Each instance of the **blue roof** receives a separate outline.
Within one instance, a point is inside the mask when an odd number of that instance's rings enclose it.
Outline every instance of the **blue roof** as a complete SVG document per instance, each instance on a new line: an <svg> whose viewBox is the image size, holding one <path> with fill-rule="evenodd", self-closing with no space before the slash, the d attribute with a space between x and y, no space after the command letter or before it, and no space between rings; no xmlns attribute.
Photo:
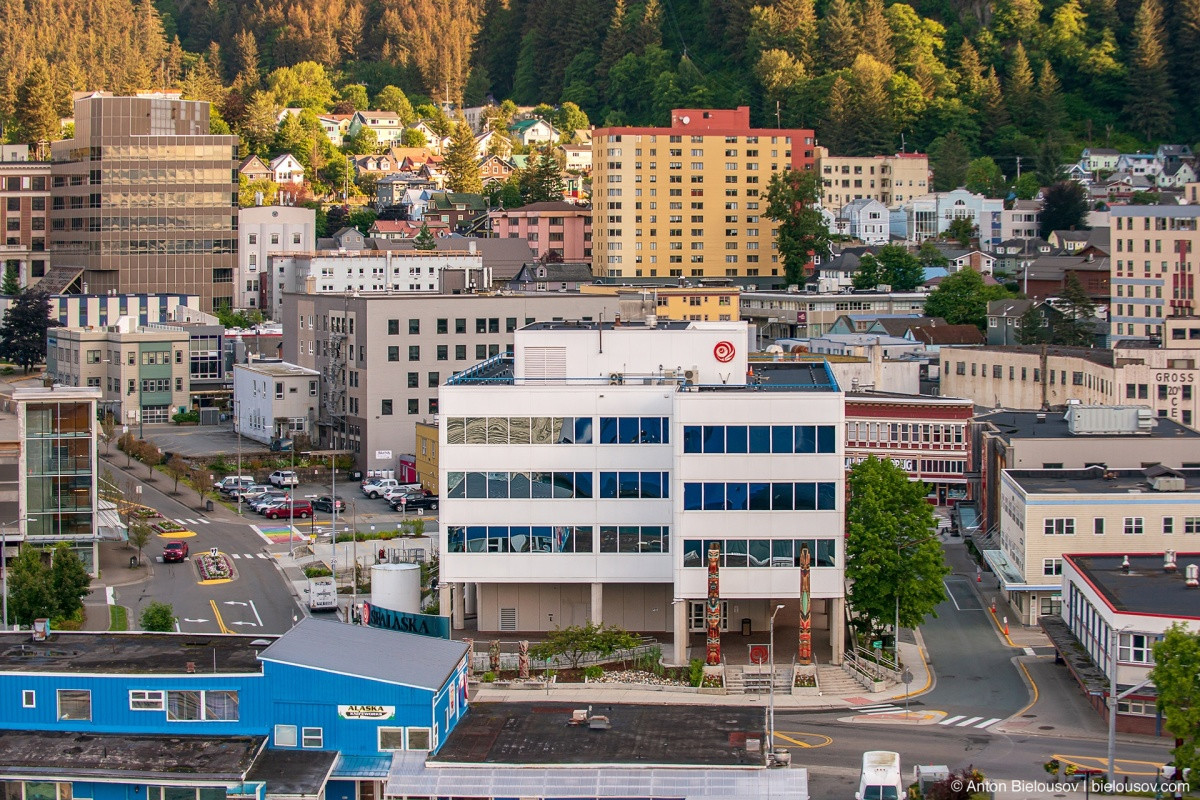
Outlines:
<svg viewBox="0 0 1200 800"><path fill-rule="evenodd" d="M335 766L331 778L386 778L390 771L392 760L392 755L377 756L349 755L341 754Z"/></svg>

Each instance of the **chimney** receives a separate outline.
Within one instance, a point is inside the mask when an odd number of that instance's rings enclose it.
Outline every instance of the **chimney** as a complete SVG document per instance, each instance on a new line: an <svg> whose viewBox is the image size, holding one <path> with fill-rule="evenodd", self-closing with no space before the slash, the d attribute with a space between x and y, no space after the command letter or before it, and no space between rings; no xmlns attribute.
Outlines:
<svg viewBox="0 0 1200 800"><path fill-rule="evenodd" d="M1200 587L1200 566L1194 563L1187 565L1185 571L1186 575L1185 584L1187 588L1195 589Z"/></svg>
<svg viewBox="0 0 1200 800"><path fill-rule="evenodd" d="M1121 568L1122 573L1128 575L1130 572L1130 566L1129 555L1124 555L1122 563Z"/></svg>
<svg viewBox="0 0 1200 800"><path fill-rule="evenodd" d="M621 317L619 313L614 316L614 327L621 327Z"/></svg>
<svg viewBox="0 0 1200 800"><path fill-rule="evenodd" d="M1176 551L1173 549L1166 549L1164 553L1164 564L1163 568L1165 573L1174 573L1177 571L1176 556Z"/></svg>

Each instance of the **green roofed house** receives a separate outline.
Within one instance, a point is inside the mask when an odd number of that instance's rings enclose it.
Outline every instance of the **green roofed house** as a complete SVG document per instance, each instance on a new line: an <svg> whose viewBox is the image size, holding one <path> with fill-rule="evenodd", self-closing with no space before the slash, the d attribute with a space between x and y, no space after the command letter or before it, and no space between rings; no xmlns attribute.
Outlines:
<svg viewBox="0 0 1200 800"><path fill-rule="evenodd" d="M469 227L473 222L486 215L488 210L486 201L482 194L446 192L432 192L424 215L426 219L448 223L452 230Z"/></svg>
<svg viewBox="0 0 1200 800"><path fill-rule="evenodd" d="M538 143L553 143L558 141L560 134L550 123L538 117L514 121L508 128L509 133L523 145L527 146Z"/></svg>

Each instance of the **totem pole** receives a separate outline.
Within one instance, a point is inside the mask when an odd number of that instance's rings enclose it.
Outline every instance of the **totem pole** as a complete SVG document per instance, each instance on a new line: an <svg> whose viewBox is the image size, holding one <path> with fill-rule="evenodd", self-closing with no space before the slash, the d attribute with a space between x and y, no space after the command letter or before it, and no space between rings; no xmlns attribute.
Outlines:
<svg viewBox="0 0 1200 800"><path fill-rule="evenodd" d="M473 657L474 659L474 640L469 638L465 638L461 641L467 646L467 674L468 678L472 678L474 674Z"/></svg>
<svg viewBox="0 0 1200 800"><path fill-rule="evenodd" d="M518 643L518 675L522 680L530 678L530 666L529 641L523 640Z"/></svg>
<svg viewBox="0 0 1200 800"><path fill-rule="evenodd" d="M714 541L710 545L708 553L708 591L706 603L706 621L707 629L706 652L706 666L719 666L721 662L721 645L720 636L721 608L719 590L719 571L720 549L719 543Z"/></svg>
<svg viewBox="0 0 1200 800"><path fill-rule="evenodd" d="M489 668L491 672L498 676L500 671L500 662L501 648L499 640L491 640L488 651L489 659Z"/></svg>
<svg viewBox="0 0 1200 800"><path fill-rule="evenodd" d="M800 578L801 582L800 593L799 641L798 664L807 666L812 664L811 601L810 577L811 555L808 548L805 544L800 551Z"/></svg>

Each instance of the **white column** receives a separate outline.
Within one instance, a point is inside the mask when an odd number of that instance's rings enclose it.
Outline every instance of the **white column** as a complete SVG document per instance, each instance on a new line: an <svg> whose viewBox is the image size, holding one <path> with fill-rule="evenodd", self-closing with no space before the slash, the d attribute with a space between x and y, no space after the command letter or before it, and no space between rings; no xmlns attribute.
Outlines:
<svg viewBox="0 0 1200 800"><path fill-rule="evenodd" d="M688 600L673 603L673 648L671 662L676 665L684 665L688 664L687 649L689 635L688 624Z"/></svg>
<svg viewBox="0 0 1200 800"><path fill-rule="evenodd" d="M453 595L452 584L447 582L440 585L438 589L439 603L439 609L441 616L450 616L453 626Z"/></svg>
<svg viewBox="0 0 1200 800"><path fill-rule="evenodd" d="M597 582L591 584L591 590L589 616L590 621L597 625L603 625L603 583Z"/></svg>
<svg viewBox="0 0 1200 800"><path fill-rule="evenodd" d="M452 627L457 630L462 630L465 626L465 598L464 585L460 583L456 583L452 585Z"/></svg>
<svg viewBox="0 0 1200 800"><path fill-rule="evenodd" d="M844 641L845 627L844 598L833 598L828 601L829 613L829 622L831 646L831 663L838 666L842 663L845 645Z"/></svg>

